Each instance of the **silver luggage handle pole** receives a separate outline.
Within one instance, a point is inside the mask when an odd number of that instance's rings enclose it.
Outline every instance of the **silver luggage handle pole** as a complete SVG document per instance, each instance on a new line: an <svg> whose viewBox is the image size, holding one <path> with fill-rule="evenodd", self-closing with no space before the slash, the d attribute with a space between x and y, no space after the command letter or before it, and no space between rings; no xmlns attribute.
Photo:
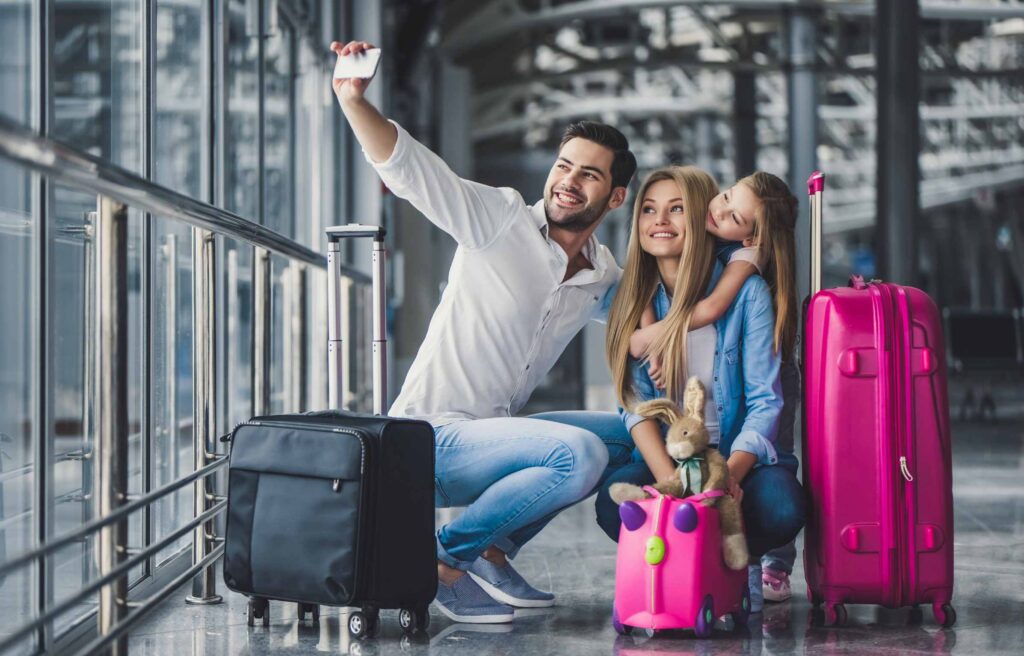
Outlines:
<svg viewBox="0 0 1024 656"><path fill-rule="evenodd" d="M328 407L332 409L342 409L343 401L342 397L344 388L343 357L343 347L341 331L340 266L340 244L336 241L329 241L328 246L327 265L328 279L328 342L327 346L328 360Z"/></svg>
<svg viewBox="0 0 1024 656"><path fill-rule="evenodd" d="M821 289L822 283L822 199L825 182L825 174L816 170L808 179L808 191L810 203L810 251L811 255L810 278L810 297L814 296Z"/></svg>
<svg viewBox="0 0 1024 656"><path fill-rule="evenodd" d="M372 237L374 242L372 263L373 327L373 360L374 414L385 415L387 408L387 355L385 279L386 253L384 242L386 231L382 226L354 224L327 227L328 247L328 287L329 305L328 312L329 406L334 409L341 409L344 372L341 328L342 322L340 296L340 240L348 238Z"/></svg>
<svg viewBox="0 0 1024 656"><path fill-rule="evenodd" d="M387 347L386 324L385 271L386 250L384 246L383 233L379 239L375 238L373 248L373 355L374 414L382 416L386 414L387 392Z"/></svg>

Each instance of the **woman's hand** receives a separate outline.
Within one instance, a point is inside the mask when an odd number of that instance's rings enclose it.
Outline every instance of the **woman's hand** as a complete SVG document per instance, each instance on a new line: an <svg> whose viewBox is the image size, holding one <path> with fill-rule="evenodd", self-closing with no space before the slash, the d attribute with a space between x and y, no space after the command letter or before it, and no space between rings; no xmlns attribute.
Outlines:
<svg viewBox="0 0 1024 656"><path fill-rule="evenodd" d="M742 501L744 492L739 482L731 479L730 484L728 492L733 499L735 500L737 504L742 504Z"/></svg>
<svg viewBox="0 0 1024 656"><path fill-rule="evenodd" d="M727 461L730 477L730 483L729 492L738 503L742 502L743 495L742 482L757 462L757 456L751 453L737 450L730 455Z"/></svg>

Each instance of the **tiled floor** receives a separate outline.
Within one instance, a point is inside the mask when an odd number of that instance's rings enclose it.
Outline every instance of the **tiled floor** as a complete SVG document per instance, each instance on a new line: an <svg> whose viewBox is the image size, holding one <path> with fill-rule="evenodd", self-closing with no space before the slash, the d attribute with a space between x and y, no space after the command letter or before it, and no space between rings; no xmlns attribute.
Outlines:
<svg viewBox="0 0 1024 656"><path fill-rule="evenodd" d="M959 619L953 630L938 629L929 611L920 625L911 622L909 610L887 610L874 607L851 607L849 625L836 630L811 626L800 565L794 575L794 599L781 605L768 605L761 616L754 615L749 629L738 633L720 630L709 640L698 640L686 633L654 637L617 637L609 620L613 589L614 547L592 521L592 500L565 512L515 561L527 579L558 594L558 605L549 611L525 613L511 625L477 626L453 624L434 610L429 635L411 639L403 638L393 611L384 611L381 637L361 642L350 642L341 611L326 609L319 625L297 621L293 604L272 604L270 628L247 628L245 618L245 598L228 592L223 606L193 608L183 603L184 591L174 596L131 634L131 652L152 655L348 653L353 654L505 654L512 656L595 654L871 654L875 656L930 653L981 654L1024 654L1024 431L1019 423L994 425L958 424L954 427L956 522L956 586L954 600Z"/></svg>

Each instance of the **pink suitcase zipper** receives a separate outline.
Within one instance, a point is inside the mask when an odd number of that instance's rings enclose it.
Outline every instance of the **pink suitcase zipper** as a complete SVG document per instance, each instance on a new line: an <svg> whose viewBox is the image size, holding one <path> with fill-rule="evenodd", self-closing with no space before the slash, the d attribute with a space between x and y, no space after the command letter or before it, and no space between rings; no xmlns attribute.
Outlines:
<svg viewBox="0 0 1024 656"><path fill-rule="evenodd" d="M937 623L951 627L956 617L951 601L953 581L953 531L951 462L945 353L937 306L922 290L852 277L850 287L820 290L820 222L824 175L815 172L808 182L812 211L812 297L806 306L803 351L804 410L803 455L804 484L811 500L806 528L804 558L809 597L817 609L823 604L826 624L843 624L846 618L845 603L878 604L893 608L931 603Z"/></svg>

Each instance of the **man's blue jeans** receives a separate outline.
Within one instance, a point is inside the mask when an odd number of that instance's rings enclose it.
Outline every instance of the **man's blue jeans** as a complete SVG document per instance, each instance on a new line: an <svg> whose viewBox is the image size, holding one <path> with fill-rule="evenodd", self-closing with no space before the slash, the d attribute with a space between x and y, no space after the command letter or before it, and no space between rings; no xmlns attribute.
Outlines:
<svg viewBox="0 0 1024 656"><path fill-rule="evenodd" d="M615 413L548 413L529 418L499 418L459 421L435 428L435 503L437 507L468 506L461 515L437 531L437 553L440 561L465 571L488 546L494 545L512 557L559 512L592 494L611 471L628 462L634 445L627 432L613 430L614 426L622 427L622 422ZM553 421L554 416L575 421Z"/></svg>

